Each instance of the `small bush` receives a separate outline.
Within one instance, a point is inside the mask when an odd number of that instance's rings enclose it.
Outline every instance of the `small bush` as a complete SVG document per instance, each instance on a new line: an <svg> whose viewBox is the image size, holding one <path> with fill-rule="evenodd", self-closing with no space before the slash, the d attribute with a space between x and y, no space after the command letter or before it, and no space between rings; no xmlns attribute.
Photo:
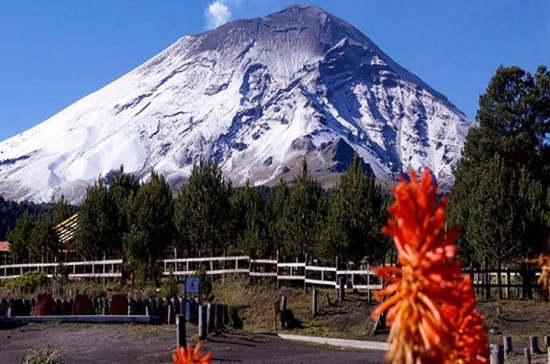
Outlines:
<svg viewBox="0 0 550 364"><path fill-rule="evenodd" d="M62 363L61 357L58 351L53 349L47 344L43 349L39 350L31 349L27 350L24 355L20 362L22 364L58 364Z"/></svg>
<svg viewBox="0 0 550 364"><path fill-rule="evenodd" d="M176 279L173 274L173 270L171 269L168 277L162 284L160 288L159 293L160 297L165 298L171 298L178 297L179 291L178 283Z"/></svg>
<svg viewBox="0 0 550 364"><path fill-rule="evenodd" d="M35 293L38 289L44 286L46 281L46 275L42 272L36 270L27 272L20 276L16 278L11 279L6 283L5 287L6 291L9 291L13 293L26 294L31 294Z"/></svg>

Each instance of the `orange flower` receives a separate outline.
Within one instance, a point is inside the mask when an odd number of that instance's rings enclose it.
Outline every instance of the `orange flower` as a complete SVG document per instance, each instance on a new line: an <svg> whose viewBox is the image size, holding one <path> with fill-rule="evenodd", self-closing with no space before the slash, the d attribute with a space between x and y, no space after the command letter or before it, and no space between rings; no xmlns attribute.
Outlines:
<svg viewBox="0 0 550 364"><path fill-rule="evenodd" d="M443 305L443 309L444 315L450 319L454 323L455 329L453 330L454 340L454 345L453 349L448 355L446 363L488 363L489 349L487 338L487 333L483 325L483 315L475 310L475 298L471 280L469 276L464 276L461 281L455 283L455 290L459 293L462 298L462 303L458 306Z"/></svg>
<svg viewBox="0 0 550 364"><path fill-rule="evenodd" d="M388 341L391 345L387 358L395 363L445 362L449 355L455 348L455 323L450 316L444 314L443 307L460 307L462 299L459 291L455 289L457 282L461 281L462 267L460 262L454 260L456 253L455 241L459 230L455 227L445 231L445 213L446 199L436 202L436 186L428 169L423 173L422 180L418 181L414 171L410 172L410 184L402 180L394 189L395 203L387 210L393 215L382 232L392 237L396 245L398 256L398 267L379 267L376 273L390 283L376 294L377 299L387 297L373 313L374 318L387 311L386 323L391 326Z"/></svg>
<svg viewBox="0 0 550 364"><path fill-rule="evenodd" d="M194 348L190 345L187 345L187 349L182 346L178 347L175 354L173 354L173 360L174 364L209 364L212 356L211 352L201 357L200 349L202 345L199 341Z"/></svg>

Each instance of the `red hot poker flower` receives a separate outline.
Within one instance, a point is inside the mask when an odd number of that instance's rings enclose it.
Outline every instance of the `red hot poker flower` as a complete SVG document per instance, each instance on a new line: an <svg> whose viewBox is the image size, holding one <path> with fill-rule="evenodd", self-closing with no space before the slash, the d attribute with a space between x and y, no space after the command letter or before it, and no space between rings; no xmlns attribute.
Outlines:
<svg viewBox="0 0 550 364"><path fill-rule="evenodd" d="M178 347L175 354L173 354L173 364L209 364L212 356L211 352L201 357L200 349L202 345L199 341L194 348L188 344L186 348L182 346Z"/></svg>
<svg viewBox="0 0 550 364"><path fill-rule="evenodd" d="M388 210L393 216L382 231L393 238L397 248L399 267L380 267L376 273L390 283L381 291L376 294L377 298L388 297L373 313L375 317L387 311L387 324L392 326L388 340L391 345L387 358L396 363L444 362L447 352L451 351L454 344L453 324L442 312L442 303L455 306L462 301L458 293L452 289L455 282L460 281L462 268L460 263L454 260L456 253L455 241L458 235L458 228L452 228L445 232L445 213L446 199L436 203L436 186L428 169L423 174L419 182L414 171L410 171L410 184L403 180L394 188L395 202Z"/></svg>

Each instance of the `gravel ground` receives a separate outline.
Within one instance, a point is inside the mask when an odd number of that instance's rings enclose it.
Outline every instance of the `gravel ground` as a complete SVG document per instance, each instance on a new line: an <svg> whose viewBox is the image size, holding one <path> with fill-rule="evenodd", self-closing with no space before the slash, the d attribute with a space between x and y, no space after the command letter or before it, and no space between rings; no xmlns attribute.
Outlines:
<svg viewBox="0 0 550 364"><path fill-rule="evenodd" d="M171 363L171 356L175 346L175 326L164 325L160 326L120 324L73 324L48 323L44 324L30 324L14 328L0 329L0 363L18 363L28 348L41 349L47 344L59 351L64 363ZM213 363L263 363L316 364L342 362L347 364L372 363L383 363L383 352L376 352L341 350L320 346L315 346L283 340L272 334L254 334L241 331L231 331L214 336L204 343L204 348L213 353ZM188 326L188 342L195 343L196 326Z"/></svg>

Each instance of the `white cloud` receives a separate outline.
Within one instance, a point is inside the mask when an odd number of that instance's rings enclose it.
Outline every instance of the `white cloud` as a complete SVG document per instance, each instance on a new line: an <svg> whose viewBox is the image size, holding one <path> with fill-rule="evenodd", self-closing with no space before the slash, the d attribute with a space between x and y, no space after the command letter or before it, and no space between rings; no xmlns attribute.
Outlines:
<svg viewBox="0 0 550 364"><path fill-rule="evenodd" d="M209 29L215 28L227 22L231 19L232 14L225 0L215 0L210 3L205 11L205 16L207 23L208 30Z"/></svg>

